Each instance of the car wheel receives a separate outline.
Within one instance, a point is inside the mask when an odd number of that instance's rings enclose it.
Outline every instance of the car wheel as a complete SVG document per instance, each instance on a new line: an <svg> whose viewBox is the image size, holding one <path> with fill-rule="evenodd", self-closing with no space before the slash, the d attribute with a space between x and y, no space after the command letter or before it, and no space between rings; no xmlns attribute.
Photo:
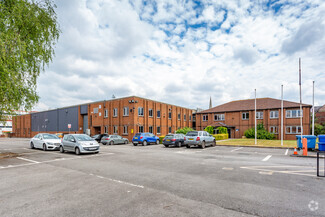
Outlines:
<svg viewBox="0 0 325 217"><path fill-rule="evenodd" d="M160 144L160 140L157 139L156 142L157 146L158 145Z"/></svg>
<svg viewBox="0 0 325 217"><path fill-rule="evenodd" d="M47 151L47 149L46 144L43 144L43 151Z"/></svg>
<svg viewBox="0 0 325 217"><path fill-rule="evenodd" d="M190 145L186 145L186 148L190 148Z"/></svg>
<svg viewBox="0 0 325 217"><path fill-rule="evenodd" d="M32 141L30 144L30 148L33 149L34 149L34 145Z"/></svg>
<svg viewBox="0 0 325 217"><path fill-rule="evenodd" d="M213 147L216 146L216 141L214 139L212 145Z"/></svg>
<svg viewBox="0 0 325 217"><path fill-rule="evenodd" d="M126 144L130 143L126 140L124 143L125 144Z"/></svg>
<svg viewBox="0 0 325 217"><path fill-rule="evenodd" d="M163 145L167 148L170 146L168 145Z"/></svg>
<svg viewBox="0 0 325 217"><path fill-rule="evenodd" d="M114 142L112 141L108 144L110 145L114 145Z"/></svg>
<svg viewBox="0 0 325 217"><path fill-rule="evenodd" d="M77 147L76 146L75 153L76 155L80 155L80 149Z"/></svg>
<svg viewBox="0 0 325 217"><path fill-rule="evenodd" d="M137 146L137 144L135 143L132 144L135 146Z"/></svg>
<svg viewBox="0 0 325 217"><path fill-rule="evenodd" d="M182 147L182 142L178 142L178 147Z"/></svg>
<svg viewBox="0 0 325 217"><path fill-rule="evenodd" d="M147 140L143 141L143 146L147 146L147 141L145 141Z"/></svg>
<svg viewBox="0 0 325 217"><path fill-rule="evenodd" d="M205 141L203 141L200 147L203 149L205 148Z"/></svg>
<svg viewBox="0 0 325 217"><path fill-rule="evenodd" d="M63 153L65 152L63 146L60 146L60 152Z"/></svg>

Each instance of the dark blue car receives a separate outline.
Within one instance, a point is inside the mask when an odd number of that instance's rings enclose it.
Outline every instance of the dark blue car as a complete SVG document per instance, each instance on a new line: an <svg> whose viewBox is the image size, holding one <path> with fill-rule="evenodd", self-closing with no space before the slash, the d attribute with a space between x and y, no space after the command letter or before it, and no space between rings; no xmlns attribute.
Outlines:
<svg viewBox="0 0 325 217"><path fill-rule="evenodd" d="M136 146L139 144L143 144L141 145L145 146L149 144L159 144L160 142L159 137L158 137L151 133L136 133L132 140L133 145Z"/></svg>

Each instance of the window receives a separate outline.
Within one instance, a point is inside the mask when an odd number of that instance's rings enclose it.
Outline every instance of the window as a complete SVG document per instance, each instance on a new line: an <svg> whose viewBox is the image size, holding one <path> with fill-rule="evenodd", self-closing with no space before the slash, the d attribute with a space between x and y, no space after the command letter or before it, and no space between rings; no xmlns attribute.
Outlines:
<svg viewBox="0 0 325 217"><path fill-rule="evenodd" d="M114 126L113 129L113 133L116 134L118 133L118 126Z"/></svg>
<svg viewBox="0 0 325 217"><path fill-rule="evenodd" d="M99 109L101 109L101 105L99 105Z"/></svg>
<svg viewBox="0 0 325 217"><path fill-rule="evenodd" d="M151 126L149 126L149 133L153 133L153 127Z"/></svg>
<svg viewBox="0 0 325 217"><path fill-rule="evenodd" d="M157 134L160 134L160 126L157 126Z"/></svg>
<svg viewBox="0 0 325 217"><path fill-rule="evenodd" d="M108 133L108 126L105 126L104 129L104 133Z"/></svg>
<svg viewBox="0 0 325 217"><path fill-rule="evenodd" d="M98 113L98 108L94 108L93 111L94 114Z"/></svg>
<svg viewBox="0 0 325 217"><path fill-rule="evenodd" d="M123 130L123 134L128 134L128 126L126 125L124 125Z"/></svg>
<svg viewBox="0 0 325 217"><path fill-rule="evenodd" d="M172 127L169 127L169 133L173 132L172 131Z"/></svg>
<svg viewBox="0 0 325 217"><path fill-rule="evenodd" d="M104 118L107 118L108 116L108 111L109 110L105 109L104 114Z"/></svg>
<svg viewBox="0 0 325 217"><path fill-rule="evenodd" d="M256 119L263 119L263 112L256 112Z"/></svg>
<svg viewBox="0 0 325 217"><path fill-rule="evenodd" d="M101 112L99 112L99 116L101 116Z"/></svg>
<svg viewBox="0 0 325 217"><path fill-rule="evenodd" d="M178 115L178 120L182 119L181 118L180 112Z"/></svg>
<svg viewBox="0 0 325 217"><path fill-rule="evenodd" d="M208 121L208 115L204 115L202 116L203 120L204 121Z"/></svg>
<svg viewBox="0 0 325 217"><path fill-rule="evenodd" d="M143 107L139 107L138 110L138 116L143 116L144 115L144 111Z"/></svg>
<svg viewBox="0 0 325 217"><path fill-rule="evenodd" d="M270 126L270 133L277 134L278 134L278 127L276 126Z"/></svg>
<svg viewBox="0 0 325 217"><path fill-rule="evenodd" d="M172 113L170 111L168 117L169 115L169 119L173 118L172 117Z"/></svg>
<svg viewBox="0 0 325 217"><path fill-rule="evenodd" d="M191 121L191 114L189 117L189 121Z"/></svg>
<svg viewBox="0 0 325 217"><path fill-rule="evenodd" d="M184 121L186 121L186 114L184 114Z"/></svg>
<svg viewBox="0 0 325 217"><path fill-rule="evenodd" d="M113 117L117 117L118 113L118 109L116 108L114 108L113 111Z"/></svg>
<svg viewBox="0 0 325 217"><path fill-rule="evenodd" d="M151 109L149 109L149 117L153 117L153 110Z"/></svg>
<svg viewBox="0 0 325 217"><path fill-rule="evenodd" d="M157 110L157 118L160 118L160 110Z"/></svg>
<svg viewBox="0 0 325 217"><path fill-rule="evenodd" d="M248 120L249 118L249 113L247 112L243 112L242 115L242 120Z"/></svg>
<svg viewBox="0 0 325 217"><path fill-rule="evenodd" d="M300 134L301 132L301 127L299 126L286 126L286 134Z"/></svg>
<svg viewBox="0 0 325 217"><path fill-rule="evenodd" d="M143 130L143 126L139 126L139 133L143 133L144 129Z"/></svg>
<svg viewBox="0 0 325 217"><path fill-rule="evenodd" d="M286 113L286 118L296 118L303 116L302 115L301 113L301 116L300 115L300 110L287 110Z"/></svg>
<svg viewBox="0 0 325 217"><path fill-rule="evenodd" d="M225 114L215 114L214 117L214 121L220 121L225 120Z"/></svg>
<svg viewBox="0 0 325 217"><path fill-rule="evenodd" d="M124 107L123 110L123 116L129 116L129 107Z"/></svg>
<svg viewBox="0 0 325 217"><path fill-rule="evenodd" d="M278 118L279 112L277 111L270 111L270 118L272 119L274 119Z"/></svg>

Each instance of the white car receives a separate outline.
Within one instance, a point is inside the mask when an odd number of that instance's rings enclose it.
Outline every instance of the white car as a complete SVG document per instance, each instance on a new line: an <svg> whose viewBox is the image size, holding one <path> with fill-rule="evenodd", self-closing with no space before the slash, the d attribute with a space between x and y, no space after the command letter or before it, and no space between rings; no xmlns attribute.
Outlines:
<svg viewBox="0 0 325 217"><path fill-rule="evenodd" d="M45 150L43 151L50 150L58 150L60 146L61 142L61 139L57 136L53 134L44 133L40 133L33 137L30 141L30 148L32 149L37 148Z"/></svg>

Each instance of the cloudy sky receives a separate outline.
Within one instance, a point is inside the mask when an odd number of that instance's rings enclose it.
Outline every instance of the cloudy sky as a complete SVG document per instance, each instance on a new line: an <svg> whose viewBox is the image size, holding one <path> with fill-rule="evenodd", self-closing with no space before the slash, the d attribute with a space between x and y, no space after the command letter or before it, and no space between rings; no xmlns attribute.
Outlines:
<svg viewBox="0 0 325 217"><path fill-rule="evenodd" d="M281 84L284 84L284 96L286 100L299 102L298 67L298 58L302 59L303 103L312 103L312 81L315 80L315 105L325 105L325 4L324 0L265 1L261 0L251 1L241 0L237 1L225 0L212 1L176 0L145 1L141 0L100 0L96 1L76 0L56 0L57 13L62 33L56 47L56 56L50 66L39 76L37 89L41 98L34 110L43 110L95 101L111 99L113 94L118 98L134 95L190 108L208 108L210 95L214 106L234 100L253 98L256 87L258 97L271 97L281 99Z"/></svg>

